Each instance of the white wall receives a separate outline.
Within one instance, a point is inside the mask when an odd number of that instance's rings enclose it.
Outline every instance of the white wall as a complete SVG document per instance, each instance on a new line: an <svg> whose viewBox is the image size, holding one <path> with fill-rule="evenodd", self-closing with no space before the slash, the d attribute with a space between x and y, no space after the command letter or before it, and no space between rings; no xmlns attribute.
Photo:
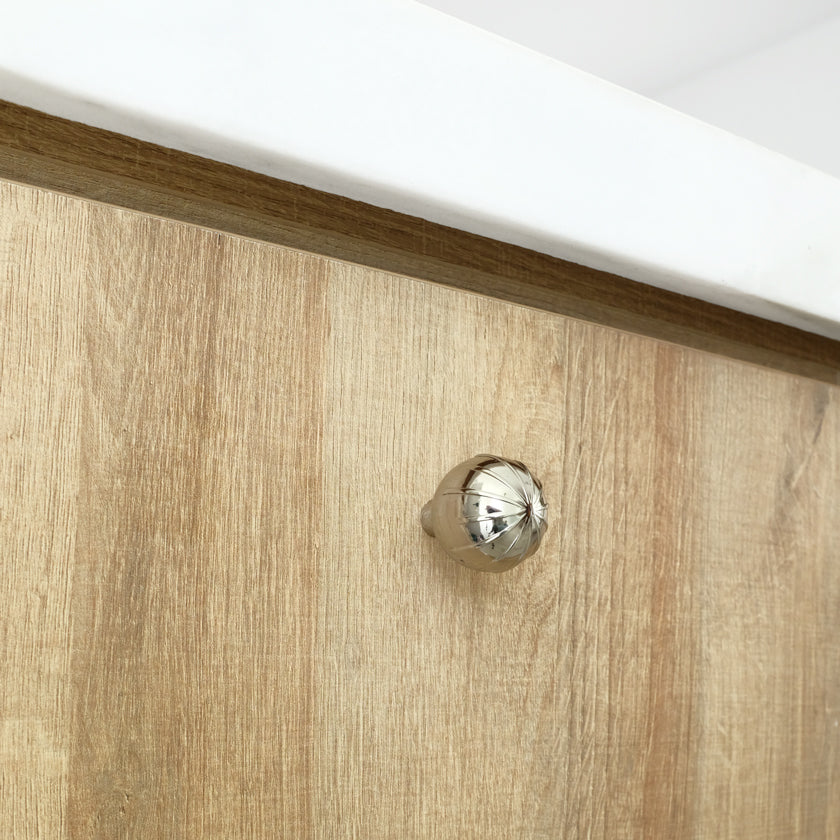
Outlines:
<svg viewBox="0 0 840 840"><path fill-rule="evenodd" d="M829 173L840 176L840 0L636 0L632 4L622 0L517 0L422 0L430 6L698 118Z"/></svg>
<svg viewBox="0 0 840 840"><path fill-rule="evenodd" d="M763 48L840 13L839 0L609 0L430 0L421 2L621 86L646 95L680 83L707 70Z"/></svg>
<svg viewBox="0 0 840 840"><path fill-rule="evenodd" d="M773 46L701 74L688 82L653 95L658 101L834 175L840 178L840 15Z"/></svg>

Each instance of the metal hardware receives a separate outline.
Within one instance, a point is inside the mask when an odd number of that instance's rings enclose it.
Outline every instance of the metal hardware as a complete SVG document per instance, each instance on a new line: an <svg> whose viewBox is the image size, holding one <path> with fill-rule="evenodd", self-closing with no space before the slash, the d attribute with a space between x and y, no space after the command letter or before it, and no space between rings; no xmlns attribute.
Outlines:
<svg viewBox="0 0 840 840"><path fill-rule="evenodd" d="M501 572L512 568L536 551L547 528L546 507L541 484L521 462L482 453L464 462L445 475L433 497L422 509L421 522L425 532L436 538L451 557L464 565L480 571Z"/></svg>

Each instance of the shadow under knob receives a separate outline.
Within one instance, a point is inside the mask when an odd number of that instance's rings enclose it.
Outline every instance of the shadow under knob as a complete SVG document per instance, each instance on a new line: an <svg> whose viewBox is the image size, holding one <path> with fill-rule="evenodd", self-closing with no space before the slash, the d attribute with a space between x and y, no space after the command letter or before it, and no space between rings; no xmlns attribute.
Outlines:
<svg viewBox="0 0 840 840"><path fill-rule="evenodd" d="M446 474L433 497L424 507L421 514L422 526L426 532L437 539L452 558L469 567L480 571L501 572L512 568L536 551L547 528L546 507L541 484L522 463L497 456L482 454L463 462Z"/></svg>

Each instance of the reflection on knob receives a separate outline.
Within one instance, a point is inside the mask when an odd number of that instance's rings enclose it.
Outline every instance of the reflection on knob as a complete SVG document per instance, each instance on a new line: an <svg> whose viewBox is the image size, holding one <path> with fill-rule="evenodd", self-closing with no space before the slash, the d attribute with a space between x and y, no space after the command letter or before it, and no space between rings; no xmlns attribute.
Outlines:
<svg viewBox="0 0 840 840"><path fill-rule="evenodd" d="M468 567L482 571L499 572L510 569L535 552L546 530L546 507L541 484L522 463L493 455L478 455L458 465L443 478L433 498L422 509L421 520L424 530L439 541L450 556Z"/></svg>

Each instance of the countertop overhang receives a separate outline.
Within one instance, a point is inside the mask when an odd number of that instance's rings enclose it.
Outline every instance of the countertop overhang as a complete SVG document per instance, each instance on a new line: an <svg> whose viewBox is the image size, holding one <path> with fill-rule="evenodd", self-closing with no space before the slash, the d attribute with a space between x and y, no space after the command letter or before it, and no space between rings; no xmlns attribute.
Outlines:
<svg viewBox="0 0 840 840"><path fill-rule="evenodd" d="M150 2L127 5L32 0L4 11L7 35L0 53L0 98L64 117L508 242L830 337L840 339L840 180L409 0L312 0L305 4Z"/></svg>

